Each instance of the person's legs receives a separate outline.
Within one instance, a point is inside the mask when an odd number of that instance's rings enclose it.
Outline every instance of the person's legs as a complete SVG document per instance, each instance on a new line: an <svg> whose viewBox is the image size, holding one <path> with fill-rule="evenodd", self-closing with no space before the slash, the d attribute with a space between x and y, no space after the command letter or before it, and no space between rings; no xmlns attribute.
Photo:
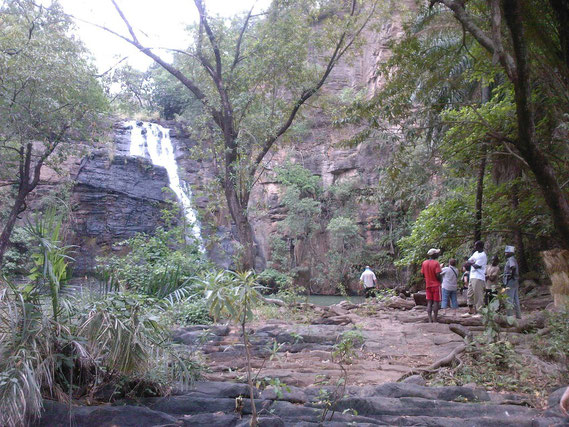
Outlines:
<svg viewBox="0 0 569 427"><path fill-rule="evenodd" d="M472 282L472 280L470 280L470 281L467 288L467 304L469 308L469 312L470 314L474 314L474 286Z"/></svg>
<svg viewBox="0 0 569 427"><path fill-rule="evenodd" d="M442 309L446 309L448 305L449 293L451 291L447 291L449 290L443 288L442 291L442 302L441 307Z"/></svg>
<svg viewBox="0 0 569 427"><path fill-rule="evenodd" d="M430 323L432 323L432 313L433 301L431 300L427 300L427 311L429 322Z"/></svg>
<svg viewBox="0 0 569 427"><path fill-rule="evenodd" d="M456 315L456 311L458 308L457 291L449 291L449 292L451 307L454 311Z"/></svg>
<svg viewBox="0 0 569 427"><path fill-rule="evenodd" d="M484 300L485 282L479 279L471 279L471 285L473 288L473 305L476 311L480 310L484 304Z"/></svg>
<svg viewBox="0 0 569 427"><path fill-rule="evenodd" d="M450 295L451 305L453 312L453 316L455 317L457 316L458 306L458 298L457 300L458 295L458 291L451 291Z"/></svg>
<svg viewBox="0 0 569 427"><path fill-rule="evenodd" d="M519 298L519 285L515 287L514 295L514 299L513 301L516 317L517 319L521 319L521 310Z"/></svg>
<svg viewBox="0 0 569 427"><path fill-rule="evenodd" d="M492 291L489 289L485 289L484 298L484 305L486 306L490 303L491 299L491 295Z"/></svg>
<svg viewBox="0 0 569 427"><path fill-rule="evenodd" d="M440 301L433 301L433 319L436 324L438 321L438 314L440 303Z"/></svg>
<svg viewBox="0 0 569 427"><path fill-rule="evenodd" d="M437 286L430 289L431 291L432 304L433 312L433 318L434 322L438 322L438 313L440 305L441 299L441 286Z"/></svg>
<svg viewBox="0 0 569 427"><path fill-rule="evenodd" d="M514 302L515 295L517 292L517 287L513 281L508 281L507 285L506 286L506 293L508 298L506 306L506 312L507 316L512 316L513 314Z"/></svg>

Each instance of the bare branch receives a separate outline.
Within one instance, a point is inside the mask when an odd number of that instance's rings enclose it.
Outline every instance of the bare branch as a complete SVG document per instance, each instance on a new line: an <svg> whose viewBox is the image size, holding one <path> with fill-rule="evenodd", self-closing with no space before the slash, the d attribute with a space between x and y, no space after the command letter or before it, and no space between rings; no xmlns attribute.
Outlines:
<svg viewBox="0 0 569 427"><path fill-rule="evenodd" d="M182 73L179 69L168 63L142 44L135 38L131 39L105 26L74 17L76 19L82 22L92 25L118 37L130 44L134 46L140 51L152 59L177 79L194 94L194 95L206 108L211 114L213 119L220 127L222 126L221 113L212 106L206 96L196 84ZM112 0L115 7L119 12L129 31L132 31L132 28L126 17L122 12L117 4Z"/></svg>
<svg viewBox="0 0 569 427"><path fill-rule="evenodd" d="M220 50L212 30L207 19L206 11L204 6L202 0L194 0L195 5L198 10L200 17L200 21L203 25L211 45L213 49L216 63L216 73L220 80L222 76L221 73L222 69L221 58Z"/></svg>
<svg viewBox="0 0 569 427"><path fill-rule="evenodd" d="M133 41L138 44L139 42L132 27L129 22L126 18L122 11L119 7L115 0L111 0L115 8L123 21L127 27L128 30L131 36Z"/></svg>
<svg viewBox="0 0 569 427"><path fill-rule="evenodd" d="M240 53L242 41L243 37L248 25L250 19L252 15L252 13L254 5L250 10L241 29L236 46L234 58L234 60L231 67L231 71L232 73L235 68L240 60Z"/></svg>

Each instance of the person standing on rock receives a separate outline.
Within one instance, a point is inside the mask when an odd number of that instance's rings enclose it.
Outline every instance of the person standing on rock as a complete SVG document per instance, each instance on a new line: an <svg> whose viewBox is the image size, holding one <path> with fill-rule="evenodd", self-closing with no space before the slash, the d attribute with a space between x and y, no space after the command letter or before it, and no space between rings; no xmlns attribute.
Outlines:
<svg viewBox="0 0 569 427"><path fill-rule="evenodd" d="M505 255L507 260L504 269L504 274L503 278L504 284L508 298L508 300L511 306L507 308L507 315L512 316L512 305L515 310L516 318L521 319L521 311L519 299L519 269L518 264L514 256L515 248L512 246L505 246Z"/></svg>
<svg viewBox="0 0 569 427"><path fill-rule="evenodd" d="M454 316L456 317L457 309L458 309L457 292L458 287L457 282L459 274L458 270L456 267L456 259L452 258L449 261L449 266L442 268L441 277L442 275L442 303L441 307L444 311L447 308L449 299L450 299L450 305L454 312Z"/></svg>
<svg viewBox="0 0 569 427"><path fill-rule="evenodd" d="M499 258L495 255L492 259L492 263L486 267L486 273L485 271L486 281L485 298L484 302L486 306L492 301L497 294L498 288L498 282L500 269L499 264Z"/></svg>
<svg viewBox="0 0 569 427"><path fill-rule="evenodd" d="M377 286L377 281L376 277L374 273L369 266L366 266L364 271L360 277L360 283L362 284L365 294L365 298L373 297L375 293L375 290Z"/></svg>
<svg viewBox="0 0 569 427"><path fill-rule="evenodd" d="M469 309L469 314L475 315L482 307L484 302L485 282L485 276L487 261L487 256L484 250L484 243L481 241L476 241L474 247L475 253L467 260L471 267L470 268L470 277L467 295L467 302Z"/></svg>
<svg viewBox="0 0 569 427"><path fill-rule="evenodd" d="M440 263L437 260L440 254L440 249L431 248L428 252L429 259L423 262L421 268L421 273L425 279L427 310L429 321L428 323L437 322L438 318L438 312L441 299L441 275L442 271Z"/></svg>

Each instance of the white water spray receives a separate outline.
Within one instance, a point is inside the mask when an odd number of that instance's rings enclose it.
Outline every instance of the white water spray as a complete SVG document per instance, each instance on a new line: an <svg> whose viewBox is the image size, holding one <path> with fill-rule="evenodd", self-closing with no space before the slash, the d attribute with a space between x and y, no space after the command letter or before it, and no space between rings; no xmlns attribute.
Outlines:
<svg viewBox="0 0 569 427"><path fill-rule="evenodd" d="M204 252L203 241L201 234L200 225L196 216L196 212L192 206L191 200L192 196L190 187L180 179L178 172L178 168L172 143L170 137L170 130L154 123L131 121L126 124L131 126L130 156L149 158L155 166L163 166L166 170L169 178L169 186L176 195L182 206L187 223L191 229L191 233L198 242L201 251Z"/></svg>

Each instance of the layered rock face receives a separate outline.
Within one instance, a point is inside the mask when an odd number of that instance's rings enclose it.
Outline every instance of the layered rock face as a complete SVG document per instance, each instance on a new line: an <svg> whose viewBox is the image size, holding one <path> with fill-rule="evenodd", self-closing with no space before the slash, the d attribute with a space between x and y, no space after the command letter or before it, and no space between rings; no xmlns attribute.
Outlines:
<svg viewBox="0 0 569 427"><path fill-rule="evenodd" d="M167 207L168 200L175 200L175 196L169 191L164 191L169 185L169 179L165 168L153 165L149 159L130 156L131 127L125 122L117 122L114 127L114 151L98 150L81 160L75 178L75 185L72 193L74 242L77 247L74 257L74 275L82 275L92 273L96 265L96 256L112 253L123 254L124 247L116 244L139 233L152 234L157 227L163 224L161 211ZM196 145L180 123L161 121L160 125L169 129L182 179L191 186L194 192L193 203L196 208L203 212L207 210L209 199L202 195L205 189L213 180L211 165L191 158L188 154ZM204 233L209 258L220 266L226 268L230 267L233 250L231 227L226 221L214 228L205 224Z"/></svg>
<svg viewBox="0 0 569 427"><path fill-rule="evenodd" d="M162 189L168 186L168 177L164 168L154 166L146 159L117 155L110 159L107 152L98 151L83 160L79 169L73 193L75 243L79 248L75 255L74 274L84 274L92 271L96 264L95 260L97 256L115 249L114 244L130 237L139 232L152 233L160 223L161 209L166 207L166 196Z"/></svg>

